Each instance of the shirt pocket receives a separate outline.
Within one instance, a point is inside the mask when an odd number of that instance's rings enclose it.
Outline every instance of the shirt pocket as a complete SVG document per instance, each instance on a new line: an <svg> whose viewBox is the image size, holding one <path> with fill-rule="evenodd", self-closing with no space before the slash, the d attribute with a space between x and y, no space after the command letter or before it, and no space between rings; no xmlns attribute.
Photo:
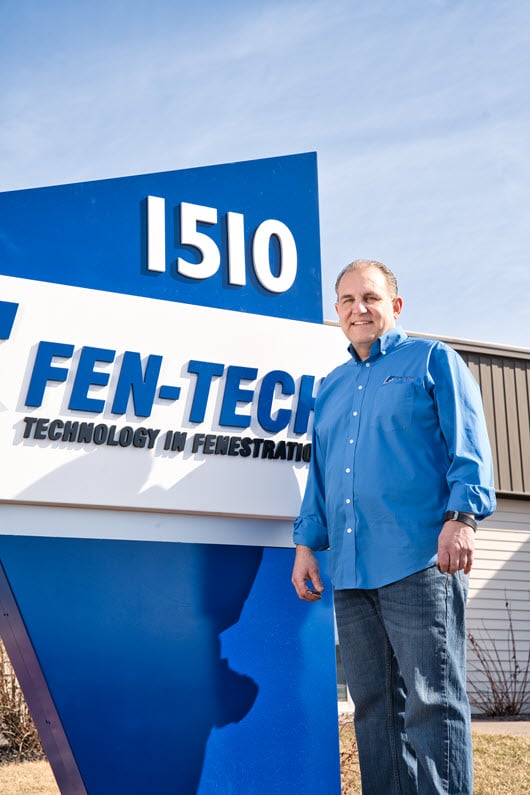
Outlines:
<svg viewBox="0 0 530 795"><path fill-rule="evenodd" d="M406 429L412 425L416 390L415 380L411 378L393 378L382 384L375 390L372 403L370 407L369 426L375 428L380 428L387 431Z"/></svg>

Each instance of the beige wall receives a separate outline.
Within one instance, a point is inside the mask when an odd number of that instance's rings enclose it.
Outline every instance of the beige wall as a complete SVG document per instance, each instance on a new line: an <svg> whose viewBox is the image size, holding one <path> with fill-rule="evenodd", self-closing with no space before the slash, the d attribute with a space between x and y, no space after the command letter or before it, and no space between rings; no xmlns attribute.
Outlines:
<svg viewBox="0 0 530 795"><path fill-rule="evenodd" d="M480 524L476 539L476 550L475 561L471 577L468 607L468 629L487 650L490 658L498 653L498 663L509 679L513 667L513 652L509 630L509 618L505 603L509 603L515 642L515 653L522 670L518 678L521 682L530 649L530 501L499 499L497 513ZM483 690L487 687L486 678L470 645L469 652L469 679ZM530 681L525 691L530 695Z"/></svg>

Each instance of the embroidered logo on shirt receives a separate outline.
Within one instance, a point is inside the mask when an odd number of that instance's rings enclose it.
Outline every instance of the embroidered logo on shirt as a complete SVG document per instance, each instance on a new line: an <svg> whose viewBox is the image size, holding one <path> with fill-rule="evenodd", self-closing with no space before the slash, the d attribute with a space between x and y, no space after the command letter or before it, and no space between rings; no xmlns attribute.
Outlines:
<svg viewBox="0 0 530 795"><path fill-rule="evenodd" d="M407 376L390 375L385 379L383 383L386 384L393 382L404 382L413 381L415 377Z"/></svg>

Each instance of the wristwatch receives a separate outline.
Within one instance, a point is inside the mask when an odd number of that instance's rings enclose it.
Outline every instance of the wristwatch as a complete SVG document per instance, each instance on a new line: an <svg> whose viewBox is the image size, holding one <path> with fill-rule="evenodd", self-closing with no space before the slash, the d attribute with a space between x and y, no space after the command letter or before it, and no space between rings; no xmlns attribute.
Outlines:
<svg viewBox="0 0 530 795"><path fill-rule="evenodd" d="M444 515L444 521L454 520L465 524L472 528L475 533L478 527L476 520L472 517L464 513L457 511L447 511Z"/></svg>

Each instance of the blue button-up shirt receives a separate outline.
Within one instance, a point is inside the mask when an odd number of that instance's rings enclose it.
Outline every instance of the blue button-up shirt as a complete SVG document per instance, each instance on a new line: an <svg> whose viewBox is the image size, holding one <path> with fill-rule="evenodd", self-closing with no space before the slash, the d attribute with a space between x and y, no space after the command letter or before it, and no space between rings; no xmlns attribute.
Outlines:
<svg viewBox="0 0 530 795"><path fill-rule="evenodd" d="M332 582L335 588L378 588L436 563L438 538L447 509L471 513L481 520L495 510L492 461L479 387L458 353L439 341L410 338L397 326L373 343L369 359L361 362L350 345L351 359L331 372L323 381L315 405L312 456L301 512L295 523L294 541L316 550L330 549Z"/></svg>

